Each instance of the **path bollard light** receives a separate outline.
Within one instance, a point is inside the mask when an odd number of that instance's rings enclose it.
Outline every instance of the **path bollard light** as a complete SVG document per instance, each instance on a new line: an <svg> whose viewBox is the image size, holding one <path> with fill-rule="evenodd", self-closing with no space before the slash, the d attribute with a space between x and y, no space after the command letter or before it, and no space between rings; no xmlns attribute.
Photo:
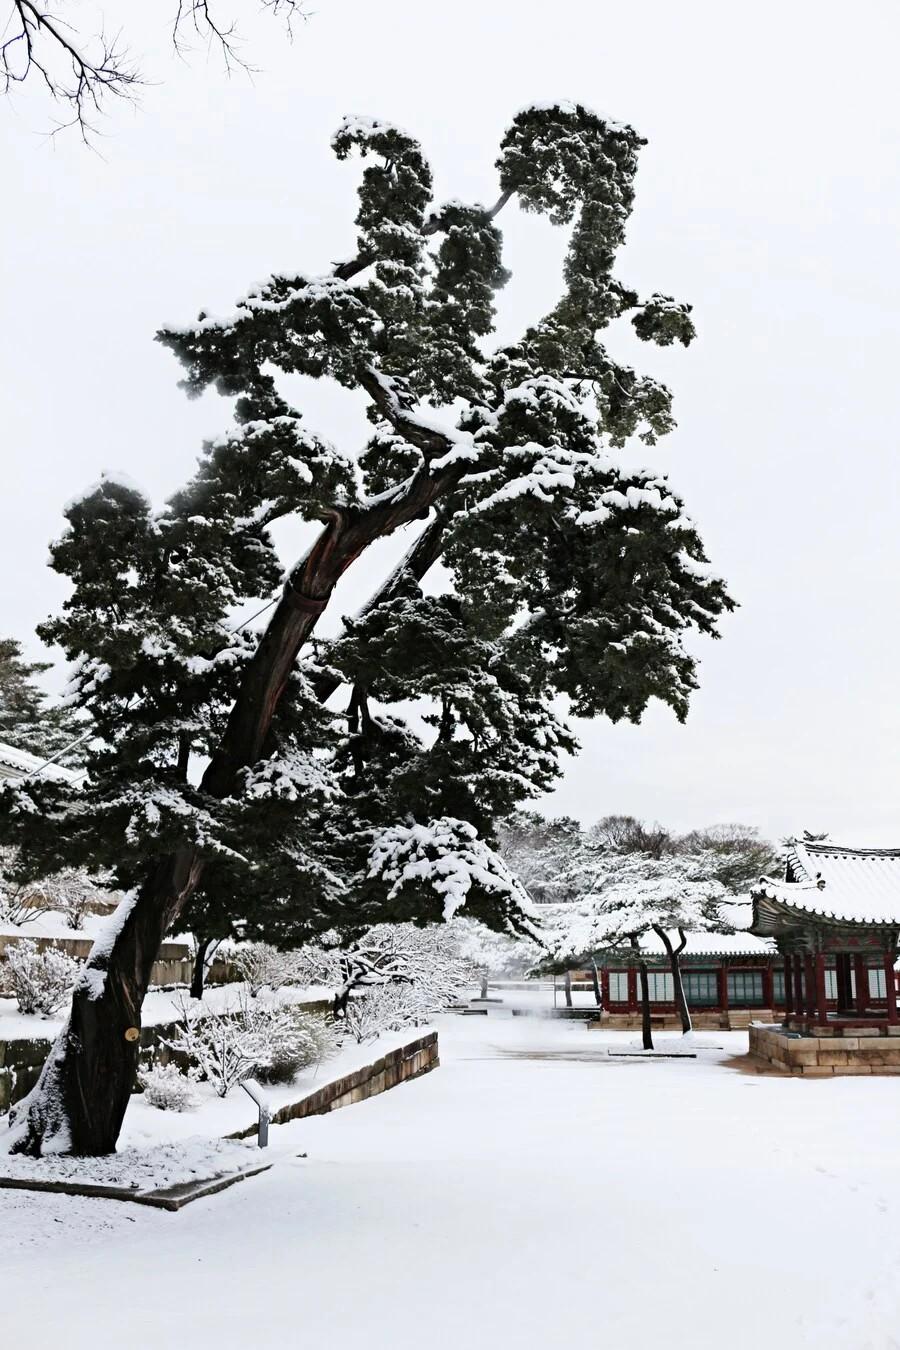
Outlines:
<svg viewBox="0 0 900 1350"><path fill-rule="evenodd" d="M260 1085L256 1080L250 1078L242 1081L241 1086L258 1107L258 1148L264 1148L268 1146L268 1131L272 1113L271 1108Z"/></svg>

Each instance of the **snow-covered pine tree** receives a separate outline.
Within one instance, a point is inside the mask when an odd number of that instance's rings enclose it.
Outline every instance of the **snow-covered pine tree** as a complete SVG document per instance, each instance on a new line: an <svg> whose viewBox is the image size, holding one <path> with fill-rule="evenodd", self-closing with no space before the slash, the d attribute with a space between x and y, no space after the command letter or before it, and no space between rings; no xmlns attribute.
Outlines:
<svg viewBox="0 0 900 1350"><path fill-rule="evenodd" d="M612 359L600 336L614 320L629 318L640 338L665 345L693 338L689 308L657 293L645 301L612 275L632 203L640 137L574 103L529 108L516 116L500 147L497 205L432 204L431 173L418 143L401 129L366 118L347 118L333 140L338 158L363 157L356 255L324 275L275 275L223 319L202 313L196 325L159 335L184 364L189 394L213 387L234 401L235 430L207 447L194 480L157 515L137 491L108 480L72 507L53 562L75 585L70 601L44 632L78 662L79 701L98 721L89 788L79 799L56 785L33 784L7 798L3 834L16 834L46 871L46 853L107 864L131 894L91 958L74 996L71 1017L20 1120L19 1149L100 1153L114 1147L132 1083L141 1005L158 942L201 892L259 936L294 942L328 925L359 930L373 922L444 919L461 910L498 927L521 925L524 893L493 850L493 820L551 785L574 738L555 710L564 694L575 715L637 719L654 696L684 716L697 677L682 637L690 630L711 634L730 599L709 569L698 534L663 476L624 471L615 451L634 435L650 445L673 426L668 389ZM490 349L495 290L506 282L496 215L510 200L571 229L561 300L513 344ZM305 426L280 377L300 373L365 394L373 433L358 455L334 448ZM362 614L332 643L310 641L337 582L379 540L407 527L414 533L403 563L382 580ZM268 526L287 514L321 522L319 537L288 577L262 635L230 631L235 604L266 598L283 581ZM439 558L449 582L442 594L425 594L420 583ZM426 705L425 736L403 714L411 699ZM341 685L351 690L341 715L324 706Z"/></svg>
<svg viewBox="0 0 900 1350"><path fill-rule="evenodd" d="M0 638L0 742L43 758L54 756L78 738L84 729L69 708L49 701L37 678L50 668L50 662L28 662L23 655L21 644L16 639ZM58 762L68 766L80 762L77 750L59 757Z"/></svg>

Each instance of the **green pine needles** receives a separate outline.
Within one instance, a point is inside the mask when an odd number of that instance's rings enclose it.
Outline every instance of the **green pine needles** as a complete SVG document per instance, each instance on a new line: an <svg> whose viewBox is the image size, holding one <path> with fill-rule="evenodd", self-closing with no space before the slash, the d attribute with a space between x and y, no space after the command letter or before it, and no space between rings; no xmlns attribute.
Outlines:
<svg viewBox="0 0 900 1350"><path fill-rule="evenodd" d="M332 142L339 159L362 158L356 256L323 275L277 275L237 304L233 315L158 334L183 365L189 395L213 387L234 401L235 427L205 449L194 478L158 513L136 489L108 479L67 509L68 529L53 550L53 566L73 583L71 598L41 632L75 663L75 703L96 728L84 788L33 781L5 793L0 833L42 872L64 864L109 869L171 923L295 944L328 927L349 930L383 920L437 920L463 908L494 926L522 927L526 898L494 850L496 821L555 784L563 755L577 749L566 715L638 720L652 698L685 717L697 672L683 639L692 629L715 637L717 619L732 604L678 498L662 475L624 471L615 452L635 436L650 446L673 427L669 390L611 357L604 331L626 318L644 341L688 344L695 335L689 307L658 293L643 301L612 272L632 208L640 137L574 103L522 110L501 142L497 205L432 202L431 172L418 143L401 129L367 118L347 118ZM559 303L510 346L491 345L497 291L507 280L497 215L510 201L571 230ZM310 428L284 393L282 376L298 373L366 393L372 430L366 446L335 448ZM410 535L406 558L334 640L317 639L314 626L340 576L376 541L399 530ZM231 631L237 606L266 601L284 580L268 527L286 515L322 522L320 538L290 576L263 632ZM178 883L163 878L165 858L179 857Z"/></svg>

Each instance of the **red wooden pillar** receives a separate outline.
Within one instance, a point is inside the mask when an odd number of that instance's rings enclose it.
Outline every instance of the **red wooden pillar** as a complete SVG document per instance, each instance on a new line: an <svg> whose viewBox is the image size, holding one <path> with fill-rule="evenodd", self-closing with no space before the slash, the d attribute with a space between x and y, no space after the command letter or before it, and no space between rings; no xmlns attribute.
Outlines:
<svg viewBox="0 0 900 1350"><path fill-rule="evenodd" d="M825 956L820 952L815 955L814 961L815 981L816 1009L818 1025L827 1025L827 1005L825 971Z"/></svg>
<svg viewBox="0 0 900 1350"><path fill-rule="evenodd" d="M638 1005L637 986L637 972L635 967L630 967L627 972L628 988L628 1010L633 1012L637 1010Z"/></svg>
<svg viewBox="0 0 900 1350"><path fill-rule="evenodd" d="M608 968L604 966L601 970L600 974L601 990L601 1010L610 1011L610 981Z"/></svg>
<svg viewBox="0 0 900 1350"><path fill-rule="evenodd" d="M794 1006L793 997L793 980L792 975L793 959L791 955L787 954L784 957L784 991L785 1013L786 1020L793 1011Z"/></svg>
<svg viewBox="0 0 900 1350"><path fill-rule="evenodd" d="M719 995L720 1007L723 1012L727 1013L729 1005L728 998L728 990L727 967L723 958L720 966L719 973Z"/></svg>
<svg viewBox="0 0 900 1350"><path fill-rule="evenodd" d="M774 991L773 984L772 965L771 961L767 961L763 968L763 1002L766 1009L774 1009Z"/></svg>
<svg viewBox="0 0 900 1350"><path fill-rule="evenodd" d="M853 958L856 989L855 1002L857 1014L864 1015L868 1006L868 970L864 956L860 953L855 953Z"/></svg>
<svg viewBox="0 0 900 1350"><path fill-rule="evenodd" d="M836 960L837 1008L839 1013L846 1013L853 1010L852 991L850 973L850 956L846 953L837 953Z"/></svg>
<svg viewBox="0 0 900 1350"><path fill-rule="evenodd" d="M892 954L885 953L883 958L887 1001L887 1016L889 1024L898 1022L897 1003Z"/></svg>
<svg viewBox="0 0 900 1350"><path fill-rule="evenodd" d="M795 1000L795 1012L797 1016L802 1016L805 1011L805 992L803 974L803 962L802 957L798 952L793 957L794 966Z"/></svg>
<svg viewBox="0 0 900 1350"><path fill-rule="evenodd" d="M805 984L805 1002L804 1010L807 1017L812 1020L816 1018L817 1013L816 990L816 976L814 959L812 953L805 953L803 957Z"/></svg>

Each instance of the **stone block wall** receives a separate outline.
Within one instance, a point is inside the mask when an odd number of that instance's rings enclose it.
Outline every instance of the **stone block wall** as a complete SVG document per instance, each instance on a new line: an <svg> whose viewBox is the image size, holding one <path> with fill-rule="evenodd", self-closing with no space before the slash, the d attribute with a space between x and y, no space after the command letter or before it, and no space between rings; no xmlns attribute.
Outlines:
<svg viewBox="0 0 900 1350"><path fill-rule="evenodd" d="M193 966L189 948L186 943L172 942L163 942L151 972L151 986L170 987L190 983ZM55 948L78 960L86 960L93 944L93 937L31 937L25 927L20 934L0 934L0 962L4 961L7 948L23 939L33 941L39 951ZM0 972L0 984L2 984L2 972Z"/></svg>
<svg viewBox="0 0 900 1350"><path fill-rule="evenodd" d="M280 1108L272 1117L272 1123L281 1124L297 1119L330 1112L374 1096L428 1072L440 1065L437 1032L431 1032L389 1052L377 1060L327 1084L297 1102ZM233 1134L234 1138L250 1137L256 1133L257 1128L255 1124Z"/></svg>
<svg viewBox="0 0 900 1350"><path fill-rule="evenodd" d="M769 1068L798 1076L813 1077L877 1074L900 1074L900 1026L889 1028L889 1035L883 1035L878 1027L853 1028L852 1033L835 1037L831 1028L822 1028L831 1034L820 1036L787 1036L779 1026L750 1026L749 1033L749 1055Z"/></svg>

